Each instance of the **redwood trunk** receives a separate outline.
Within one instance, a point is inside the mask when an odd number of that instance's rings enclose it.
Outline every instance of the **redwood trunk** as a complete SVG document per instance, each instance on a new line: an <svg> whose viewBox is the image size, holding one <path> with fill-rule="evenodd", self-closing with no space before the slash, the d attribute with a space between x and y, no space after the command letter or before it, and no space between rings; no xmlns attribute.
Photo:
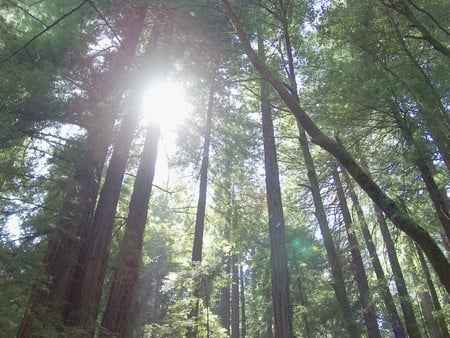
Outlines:
<svg viewBox="0 0 450 338"><path fill-rule="evenodd" d="M332 174L338 198L339 206L342 213L343 220L346 230L352 258L352 263L359 292L359 298L362 309L364 321L367 329L368 336L371 338L381 338L381 336L377 322L377 318L375 310L370 298L369 286L362 257L356 236L353 229L353 224L347 202L345 193L343 189L337 168L338 167L332 164Z"/></svg>
<svg viewBox="0 0 450 338"><path fill-rule="evenodd" d="M270 242L272 293L272 301L275 329L275 337L280 338L289 338L294 337L292 323L292 311L289 286L289 277L285 245L284 220L280 184L273 124L269 99L269 91L265 82L261 80L261 105L264 149L265 169L268 215ZM258 47L260 51L260 56L264 54L261 35L258 35Z"/></svg>
<svg viewBox="0 0 450 338"><path fill-rule="evenodd" d="M122 48L120 49L111 69L108 74L107 81L97 84L101 89L99 94L112 110L107 111L97 110L92 125L87 125L87 137L85 149L85 157L76 164L76 169L73 177L75 182L73 193L68 195L62 205L62 215L57 225L59 233L50 238L44 262L46 277L50 277L50 284L46 286L46 290L40 289L33 290L28 311L23 320L17 337L28 337L36 334L33 322L38 321L42 318L48 324L49 320L44 318L50 316L52 321L61 320L68 290L76 268L81 245L85 239L80 237L80 233L84 233L94 213L102 170L104 166L115 120L117 114L113 112L119 104L121 93L123 89L117 82L118 78L123 77L125 65L129 63L131 55L134 55L138 40L144 24L145 11L139 11L138 15L134 12L125 17L122 23L125 31ZM60 326L59 330L64 330Z"/></svg>
<svg viewBox="0 0 450 338"><path fill-rule="evenodd" d="M231 338L240 338L240 327L239 294L239 269L237 263L237 255L233 253L232 260L232 270L231 305Z"/></svg>
<svg viewBox="0 0 450 338"><path fill-rule="evenodd" d="M412 305L400 265L396 252L393 240L392 239L385 219L381 210L375 205L375 210L382 235L386 248L394 279L398 293L401 306L405 322L406 331L411 338L420 338L420 333L419 328Z"/></svg>
<svg viewBox="0 0 450 338"><path fill-rule="evenodd" d="M399 338L406 337L405 332L395 305L394 300L388 286L386 277L379 259L376 248L371 235L368 225L358 198L352 186L352 182L345 171L343 173L351 200L356 211L366 246L376 275L381 289L381 294L383 298L386 308L389 320L391 324L395 338Z"/></svg>
<svg viewBox="0 0 450 338"><path fill-rule="evenodd" d="M208 169L209 159L209 151L211 140L213 106L214 91L211 88L209 92L208 102L206 122L201 165L200 172L199 197L198 200L196 216L194 240L192 254L192 263L196 263L200 264L202 260L204 226L206 206ZM186 337L193 338L197 336L197 328L199 305L200 284L200 280L197 279L193 281L194 284L192 294L193 302L188 317L195 323L187 328Z"/></svg>
<svg viewBox="0 0 450 338"><path fill-rule="evenodd" d="M128 330L128 325L131 315L131 306L134 294L141 261L144 232L147 219L148 205L150 198L155 170L159 133L159 128L151 125L148 130L138 169L130 202L125 232L119 254L118 261L107 305L103 316L101 337L125 337Z"/></svg>
<svg viewBox="0 0 450 338"><path fill-rule="evenodd" d="M339 305L345 328L350 337L359 337L361 334L354 317L345 286L344 278L341 265L329 226L326 213L324 208L317 176L313 159L310 152L306 134L302 126L298 123L299 139L304 159L315 209L315 215L317 219L325 247L333 278L333 288Z"/></svg>

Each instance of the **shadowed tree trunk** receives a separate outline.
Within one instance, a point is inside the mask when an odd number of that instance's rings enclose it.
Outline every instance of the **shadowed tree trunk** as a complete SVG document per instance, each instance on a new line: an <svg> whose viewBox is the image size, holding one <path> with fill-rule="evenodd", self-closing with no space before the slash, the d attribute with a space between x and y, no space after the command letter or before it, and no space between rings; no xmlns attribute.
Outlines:
<svg viewBox="0 0 450 338"><path fill-rule="evenodd" d="M245 285L246 287L245 279L245 275L242 264L239 269L240 283L240 291L241 311L241 337L244 338L246 337L246 310L245 305L246 307L245 296Z"/></svg>
<svg viewBox="0 0 450 338"><path fill-rule="evenodd" d="M232 270L231 305L231 338L240 338L240 326L239 295L240 295L239 288L239 269L237 259L237 255L233 253L232 257L231 270Z"/></svg>
<svg viewBox="0 0 450 338"><path fill-rule="evenodd" d="M450 337L445 319L443 316L446 316L442 312L442 308L436 291L423 253L419 247L415 243L415 247L420 264L425 277L427 287L431 298L433 309L432 313L433 321L433 326L439 327L440 331L439 336L443 338L447 338ZM436 311L436 313L433 312Z"/></svg>
<svg viewBox="0 0 450 338"><path fill-rule="evenodd" d="M253 49L244 29L240 19L233 10L228 0L221 0L223 6L227 15L234 27L245 52L253 65L264 79L269 82L290 110L297 120L311 137L313 142L317 144L335 157L369 196L392 221L396 227L403 231L417 243L425 253L447 291L450 292L450 264L446 257L429 233L426 231L393 200L388 196L383 191L360 166L349 152L344 147L334 140L324 134L300 105L297 96L290 92L286 85L281 81L276 76L257 55Z"/></svg>
<svg viewBox="0 0 450 338"><path fill-rule="evenodd" d="M227 280L226 285L221 288L219 308L220 308L220 315L222 326L225 328L228 335L230 334L230 322L231 324L230 317L230 284L228 279L230 274L230 256L225 252L222 261L226 271ZM227 236L224 238L228 238Z"/></svg>
<svg viewBox="0 0 450 338"><path fill-rule="evenodd" d="M110 162L105 181L94 217L88 231L90 236L82 236L87 239L82 244L79 260L79 264L75 272L75 276L72 282L68 297L69 303L66 309L66 320L69 325L75 326L80 325L91 330L98 312L109 251L115 214L129 152L137 120L136 111L132 111L127 114L119 136L119 141L116 145Z"/></svg>
<svg viewBox="0 0 450 338"><path fill-rule="evenodd" d="M344 326L351 337L358 337L360 333L351 310L345 286L342 270L332 237L328 224L326 213L324 209L315 167L309 148L308 142L304 128L298 121L297 123L299 134L299 140L306 168L311 191L313 198L316 214L330 265L334 281L333 287L338 301L343 319ZM287 4L279 1L278 5L280 13L279 19L282 23L287 62L287 74L289 82L290 91L297 101L299 100L293 52L290 35L287 8Z"/></svg>
<svg viewBox="0 0 450 338"><path fill-rule="evenodd" d="M85 327L88 332L93 332L99 308L111 240L115 215L131 144L137 124L137 118L140 108L144 84L138 81L132 84L134 89L130 95L123 123L120 129L97 206L92 222L79 237L85 238L80 251L79 263L72 281L68 297L68 303L65 313L65 320L68 325ZM154 51L162 33L163 16L159 18L158 22L153 25L152 31L148 40L145 53L146 60L140 71L146 74L149 73Z"/></svg>
<svg viewBox="0 0 450 338"><path fill-rule="evenodd" d="M131 313L131 306L134 295L141 261L144 232L147 219L148 205L150 198L155 170L159 133L159 127L155 126L149 126L146 137L145 143L143 148L130 202L125 231L118 258L118 261L108 300L101 325L102 329L99 337L126 337Z"/></svg>
<svg viewBox="0 0 450 338"><path fill-rule="evenodd" d="M310 152L306 134L302 126L298 123L299 136L299 140L303 156L315 208L315 215L317 219L325 247L333 278L333 287L340 309L344 326L350 337L359 337L361 334L359 329L355 322L355 318L351 309L346 289L341 265L329 226L320 191L320 189L313 159Z"/></svg>
<svg viewBox="0 0 450 338"><path fill-rule="evenodd" d="M200 173L199 195L196 216L194 240L192 254L192 263L200 265L202 260L203 238L206 205L207 189L207 181L209 158L209 151L211 139L212 122L212 118L214 102L214 93L212 89L209 90L207 112L202 157ZM200 280L194 280L194 284L192 294L193 302L188 317L195 323L187 328L186 337L189 338L195 338L197 335L197 328L199 305ZM194 268L198 268L200 266L194 266Z"/></svg>
<svg viewBox="0 0 450 338"><path fill-rule="evenodd" d="M338 198L339 206L342 214L343 220L346 230L352 258L352 263L359 292L359 299L367 331L369 337L374 338L382 338L378 327L376 312L370 298L369 286L364 266L364 264L355 233L354 234L353 224L347 203L346 198L339 175L337 166L332 163L332 174Z"/></svg>
<svg viewBox="0 0 450 338"><path fill-rule="evenodd" d="M81 243L86 239L80 236L88 225L94 213L102 172L110 143L117 112L114 112L120 104L120 99L123 89L117 80L125 75L124 68L130 61L135 52L139 37L144 26L145 12L140 7L138 12L132 11L125 16L122 23L125 31L123 41L106 80L98 85L101 89L99 94L111 110L94 110L94 118L86 125L87 137L85 144L85 156L75 164L74 185L72 193L67 195L62 205L62 216L57 225L58 233L52 236L49 241L46 255L44 259L45 273L50 279L49 284L44 289L34 289L30 301L30 309L25 316L17 337L28 337L34 334L33 321L38 320L41 316L47 324L52 321L61 321L65 300L77 264ZM51 316L51 321L43 318ZM98 107L98 102L93 103Z"/></svg>
<svg viewBox="0 0 450 338"><path fill-rule="evenodd" d="M405 337L404 329L399 316L391 293L380 261L377 252L375 245L373 242L372 237L368 225L358 198L353 188L351 180L344 169L343 173L351 200L356 211L366 246L376 275L381 289L381 293L385 304L388 315L388 317L393 329L394 337L397 338Z"/></svg>
<svg viewBox="0 0 450 338"><path fill-rule="evenodd" d="M260 89L264 150L266 188L270 242L272 293L272 300L275 330L275 337L280 338L293 338L292 315L292 311L289 286L289 276L285 245L284 220L280 185L274 132L269 99L269 91L266 83L261 80ZM260 55L264 56L262 37L258 33L258 47Z"/></svg>
<svg viewBox="0 0 450 338"><path fill-rule="evenodd" d="M406 285L397 255L395 249L394 243L391 236L384 216L381 210L375 205L374 207L377 217L378 222L386 248L393 275L394 281L396 285L404 318L406 331L411 338L420 338L420 332Z"/></svg>

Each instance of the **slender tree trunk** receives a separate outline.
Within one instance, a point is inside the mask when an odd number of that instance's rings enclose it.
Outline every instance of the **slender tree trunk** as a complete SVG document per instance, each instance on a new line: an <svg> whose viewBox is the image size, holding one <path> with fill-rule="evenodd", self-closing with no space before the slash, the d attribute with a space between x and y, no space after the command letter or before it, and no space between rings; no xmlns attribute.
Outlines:
<svg viewBox="0 0 450 338"><path fill-rule="evenodd" d="M339 204L347 234L348 241L350 246L350 250L352 258L352 264L355 274L355 278L359 291L359 298L362 309L364 320L367 330L368 336L372 338L381 338L381 336L377 322L377 318L375 310L370 298L369 286L364 266L364 264L355 233L354 234L353 224L347 203L346 198L339 175L338 170L336 165L332 165L332 174L338 197Z"/></svg>
<svg viewBox="0 0 450 338"><path fill-rule="evenodd" d="M361 206L358 198L352 186L352 183L348 175L344 170L343 172L350 197L355 208L362 231L366 246L374 268L381 289L381 293L385 304L389 319L393 329L394 337L398 338L405 337L405 333L391 293L380 261L377 252L375 245L373 242L371 234Z"/></svg>
<svg viewBox="0 0 450 338"><path fill-rule="evenodd" d="M207 181L209 157L209 151L211 139L214 93L211 88L209 92L205 132L201 165L200 172L199 196L196 216L194 240L192 254L192 263L196 264L200 264L202 260L203 238L207 191ZM196 324L198 320L199 302L200 284L200 280L194 280L194 284L192 293L193 303L188 316ZM186 338L193 338L197 336L197 324L187 327Z"/></svg>
<svg viewBox="0 0 450 338"><path fill-rule="evenodd" d="M245 296L245 286L246 288L245 279L245 275L242 264L239 269L240 283L240 292L241 312L241 338L245 338L246 336L246 310L245 305L246 307Z"/></svg>
<svg viewBox="0 0 450 338"><path fill-rule="evenodd" d="M349 300L346 289L341 265L329 226L325 210L320 192L320 189L313 159L310 152L306 134L302 126L298 123L299 137L299 141L304 159L315 209L315 213L324 243L334 282L333 287L340 309L344 326L350 337L360 337L360 331L355 321L354 315L351 309Z"/></svg>
<svg viewBox="0 0 450 338"><path fill-rule="evenodd" d="M299 273L297 280L299 296L301 305L306 309L310 308L309 307L309 304L308 299L304 291L303 283L301 277L301 273ZM302 311L301 316L304 328L304 337L307 338L312 338L313 336L309 318L307 311Z"/></svg>
<svg viewBox="0 0 450 338"><path fill-rule="evenodd" d="M148 208L155 170L159 132L159 128L155 126L149 126L137 173L131 198L129 208L125 231L120 250L115 274L101 325L103 329L99 337L126 337L131 313L131 306L134 294L140 266L144 233L147 217Z"/></svg>
<svg viewBox="0 0 450 338"><path fill-rule="evenodd" d="M261 81L261 104L264 146L265 169L267 198L267 204L269 217L270 250L271 256L272 300L274 317L275 333L275 338L288 338L293 337L292 316L292 312L289 285L289 277L285 245L284 222L278 167L273 125L270 106L268 99L269 91L265 82ZM258 46L261 56L264 52L263 49L262 38L258 34Z"/></svg>
<svg viewBox="0 0 450 338"><path fill-rule="evenodd" d="M222 260L224 267L225 265L226 271L227 281L226 285L221 288L219 305L220 311L220 315L222 326L225 328L228 335L230 334L230 322L231 324L230 317L230 284L228 281L228 277L230 274L230 256L227 254L225 254Z"/></svg>
<svg viewBox="0 0 450 338"><path fill-rule="evenodd" d="M344 321L344 326L351 337L358 337L360 334L355 322L348 299L341 267L328 224L321 196L314 163L311 155L305 131L301 124L297 122L299 133L299 139L302 152L307 170L307 174L310 184L314 202L316 213L330 264L334 281L334 289L341 311ZM283 34L287 59L287 68L290 93L299 101L298 90L295 71L293 52L289 31L289 27L287 9L281 0L279 1L280 19L283 29Z"/></svg>
<svg viewBox="0 0 450 338"><path fill-rule="evenodd" d="M394 279L398 293L403 314L404 317L406 330L410 338L420 338L420 331L406 285L396 252L393 240L392 239L384 216L381 210L375 205L374 207L382 235L386 248Z"/></svg>
<svg viewBox="0 0 450 338"><path fill-rule="evenodd" d="M436 338L441 337L439 327L434 319L432 314L433 310L432 300L424 285L423 281L420 277L416 267L414 263L414 259L411 259L410 267L412 272L411 275L414 284L414 288L417 296L417 300L419 304L420 310L422 317L421 323L425 331L425 335L430 338ZM415 251L411 245L409 245L409 255L414 255L413 251Z"/></svg>
<svg viewBox="0 0 450 338"><path fill-rule="evenodd" d="M297 96L292 94L286 87L269 69L265 64L257 55L253 49L244 29L240 19L233 10L228 0L221 0L224 8L230 20L234 26L245 52L254 66L263 78L270 83L298 121L308 133L312 137L312 141L333 155L343 166L361 187L380 208L392 221L396 227L403 231L415 241L419 244L431 263L445 288L450 294L450 264L446 257L439 247L428 233L393 200L385 194L382 190L361 167L344 147L336 141L326 136L299 104Z"/></svg>
<svg viewBox="0 0 450 338"><path fill-rule="evenodd" d="M433 313L430 315L435 318L433 318L434 325L440 329L439 337L446 338L450 337L445 320L443 317L442 308L433 282L423 253L419 247L415 243L415 247L420 264L425 277L426 283L432 301L433 309Z"/></svg>
<svg viewBox="0 0 450 338"><path fill-rule="evenodd" d="M239 294L239 268L237 264L237 255L233 253L231 266L232 274L232 284L231 291L232 289L231 304L231 338L240 338L240 327Z"/></svg>

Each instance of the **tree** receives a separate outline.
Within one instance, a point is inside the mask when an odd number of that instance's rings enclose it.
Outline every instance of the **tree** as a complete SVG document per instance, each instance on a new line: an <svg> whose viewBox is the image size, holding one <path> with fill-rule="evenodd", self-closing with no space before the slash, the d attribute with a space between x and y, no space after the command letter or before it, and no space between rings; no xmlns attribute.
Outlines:
<svg viewBox="0 0 450 338"><path fill-rule="evenodd" d="M150 125L147 132L145 143L143 148L131 198L126 228L122 241L117 264L106 308L104 312L101 326L104 331L100 334L106 337L113 335L118 335L125 338L129 330L129 325L131 313L131 305L134 298L136 285L142 256L142 250L145 226L147 219L148 203L150 198L155 170L157 151L159 136L159 127Z"/></svg>
<svg viewBox="0 0 450 338"><path fill-rule="evenodd" d="M375 245L359 200L352 186L352 183L347 173L344 170L343 173L347 187L353 206L356 210L359 225L360 225L363 237L376 275L380 286L380 290L393 331L395 337L405 337L404 329L395 305L394 300L388 286L385 274L382 267Z"/></svg>
<svg viewBox="0 0 450 338"><path fill-rule="evenodd" d="M199 195L195 223L195 230L193 247L192 252L192 263L200 265L193 268L199 268L202 261L203 239L205 216L206 208L207 186L209 155L209 150L211 141L212 123L212 118L214 107L214 89L209 88L205 129L201 166L200 171ZM194 282L194 287L192 292L193 302L189 317L195 322L197 321L199 304L198 304L200 281L196 276ZM196 324L193 326L189 326L185 337L197 337L197 331Z"/></svg>
<svg viewBox="0 0 450 338"><path fill-rule="evenodd" d="M272 302L274 318L275 333L275 337L293 337L292 316L292 311L289 286L289 275L285 250L284 220L280 186L273 124L272 120L270 104L268 100L269 94L267 84L262 80L260 86L261 107L264 148L265 169L267 202L270 242L271 263L272 271L271 275L272 283ZM258 49L260 57L264 58L264 52L262 38L258 33Z"/></svg>
<svg viewBox="0 0 450 338"><path fill-rule="evenodd" d="M325 135L322 131L300 105L295 95L293 95L279 79L275 76L254 51L243 28L241 21L234 11L228 1L223 0L222 3L227 14L234 27L243 47L245 52L254 66L264 79L268 81L284 102L289 108L295 117L311 137L313 142L317 144L334 156L362 188L394 223L394 225L403 231L419 244L433 266L446 290L450 292L450 274L449 263L445 256L428 232L427 232L418 224L393 200L365 173L352 156L342 145Z"/></svg>

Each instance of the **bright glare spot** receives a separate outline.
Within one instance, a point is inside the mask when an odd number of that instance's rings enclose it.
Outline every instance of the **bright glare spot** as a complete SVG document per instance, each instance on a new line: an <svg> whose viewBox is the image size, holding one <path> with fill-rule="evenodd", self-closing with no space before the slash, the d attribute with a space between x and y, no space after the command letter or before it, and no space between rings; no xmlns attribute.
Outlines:
<svg viewBox="0 0 450 338"><path fill-rule="evenodd" d="M142 105L143 116L141 122L143 124L148 124L149 122L157 124L164 129L174 129L177 125L181 124L186 116L189 109L189 106L186 99L184 88L179 84L172 82L160 82L155 84L145 91L143 98Z"/></svg>

